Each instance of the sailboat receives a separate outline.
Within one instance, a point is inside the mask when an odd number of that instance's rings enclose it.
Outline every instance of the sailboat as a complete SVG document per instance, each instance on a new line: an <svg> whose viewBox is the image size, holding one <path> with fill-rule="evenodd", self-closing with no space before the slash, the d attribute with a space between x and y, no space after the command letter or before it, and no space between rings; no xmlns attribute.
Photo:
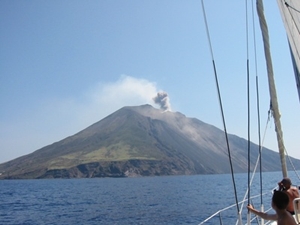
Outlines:
<svg viewBox="0 0 300 225"><path fill-rule="evenodd" d="M288 177L288 174L286 162L286 152L283 139L283 133L281 128L280 115L275 84L271 54L269 40L268 26L265 18L263 2L262 0L256 0L256 8L260 26L262 37L267 71L270 97L270 109L274 118L275 127L280 158L280 162L282 171L282 177ZM291 55L291 59L293 66L296 83L295 87L297 88L299 100L300 100L300 0L277 0L278 7L282 18L286 33ZM227 140L227 135L226 126L223 113L221 97L221 94L219 89L218 78L215 65L209 31L208 24L205 13L204 1L202 0L202 6L208 39L210 48L217 87L225 134ZM237 210L236 219L236 224L243 225L245 220L247 224L251 224L252 220L250 212L247 213L246 219L242 218L242 214L239 205L245 203L245 201L239 202L238 201L236 196L236 205ZM222 224L221 212L226 216L226 210L233 206L230 206L218 211L198 225L205 224L212 218L216 216L220 218L220 224ZM300 198L294 200L295 216L296 223L300 225ZM251 198L249 188L251 184L250 171L250 163L248 162L249 166L248 179L248 189L246 195L248 194L248 204ZM235 185L234 174L230 157L230 147L227 141L227 145L232 174L232 178L234 189L236 189ZM278 222L265 221L261 219L260 224L269 224L276 225ZM261 205L261 211L265 211L263 205Z"/></svg>

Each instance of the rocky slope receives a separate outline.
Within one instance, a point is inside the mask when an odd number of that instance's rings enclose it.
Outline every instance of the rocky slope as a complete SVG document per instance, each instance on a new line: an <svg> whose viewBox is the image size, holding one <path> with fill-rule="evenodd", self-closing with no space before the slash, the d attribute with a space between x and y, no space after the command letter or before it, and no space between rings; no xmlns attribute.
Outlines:
<svg viewBox="0 0 300 225"><path fill-rule="evenodd" d="M165 112L148 105L130 107L124 107L98 122L74 135L40 149L32 153L2 164L0 164L0 179L65 178L100 177L156 176L165 175L179 175L223 173L229 173L230 170L224 132L217 128L194 118L187 118L182 113ZM229 142L235 172L247 172L247 141L234 135L229 135ZM264 148L262 157L264 161L263 171L273 171L280 170L279 154ZM256 158L258 153L258 146L251 143L252 152L251 156L253 162ZM299 160L293 159L295 164L300 165Z"/></svg>

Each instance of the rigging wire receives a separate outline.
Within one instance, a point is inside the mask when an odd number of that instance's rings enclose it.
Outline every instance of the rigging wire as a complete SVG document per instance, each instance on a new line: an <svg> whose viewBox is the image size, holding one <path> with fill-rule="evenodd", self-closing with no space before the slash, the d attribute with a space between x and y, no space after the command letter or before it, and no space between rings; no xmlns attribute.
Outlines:
<svg viewBox="0 0 300 225"><path fill-rule="evenodd" d="M257 57L257 53L256 34L255 30L256 31L254 15L254 4L253 0L252 1L252 19L253 35L253 39L254 57L255 66L256 82L256 91L257 109L257 113L258 131L258 142L259 152L260 174L260 183L261 201L261 205L263 205L262 190L263 189L262 184L262 157L261 150L262 152L261 139L261 134L260 129L261 131L260 116L260 108L259 93L258 74Z"/></svg>
<svg viewBox="0 0 300 225"><path fill-rule="evenodd" d="M261 141L260 124L260 114L259 99L258 76L256 76L256 82L257 98L257 108L258 124L258 137L259 141L258 139L259 147L259 153L260 171L259 169L260 173L260 190L262 194L262 187L263 189L262 184L262 150ZM261 195L261 205L263 205L263 199Z"/></svg>
<svg viewBox="0 0 300 225"><path fill-rule="evenodd" d="M287 7L292 9L298 13L300 13L300 10L296 9L296 8L291 6L290 4L285 1L284 2Z"/></svg>
<svg viewBox="0 0 300 225"><path fill-rule="evenodd" d="M249 72L249 35L248 28L249 30L248 21L248 7L247 0L245 2L246 9L245 7L246 21L246 49L247 49L246 53L247 75L247 107L248 113L247 111L248 118L247 122L249 123L247 124L248 130L248 141L247 145L248 159L248 199L248 204L250 204L250 163L251 163L250 160L250 86L249 81L250 77ZM249 215L249 212L248 213Z"/></svg>
<svg viewBox="0 0 300 225"><path fill-rule="evenodd" d="M261 157L264 144L264 141L266 136L268 125L270 121L270 111L269 111L267 120L264 131L263 137L261 143L261 148L260 146L261 151L260 151L255 163L251 179L250 184L251 187L254 179L254 178L258 165L261 161L260 159ZM247 199L247 194L248 196L249 189L247 189L243 199L241 202L241 208L243 208L243 206ZM263 196L267 193L263 193L261 187L260 193L259 195L262 200ZM253 196L249 198L251 199L255 198Z"/></svg>
<svg viewBox="0 0 300 225"><path fill-rule="evenodd" d="M288 159L290 163L292 168L293 168L293 172L295 173L298 178L299 181L300 179L300 177L290 157L286 148L285 147L284 145L283 148L286 156ZM274 118L273 114L272 105L270 102L270 108L268 113L269 115L269 120L271 116L272 117ZM275 130L279 129L277 128L277 124L275 123L274 122L275 126ZM279 134L280 139L282 139L284 138L280 135Z"/></svg>
<svg viewBox="0 0 300 225"><path fill-rule="evenodd" d="M293 7L285 1L284 2L285 6L286 6L291 18L296 29L298 33L299 34L300 34L300 30L299 30L300 28L296 25L299 24L295 21L298 19L294 17L294 15L291 10L293 10L297 13L300 13L300 11L297 9ZM300 56L299 54L300 54L297 50L298 59ZM291 30L291 27L289 27L289 30ZM293 42L295 42L294 38L293 40L292 38ZM295 45L296 47L296 43L292 43Z"/></svg>
<svg viewBox="0 0 300 225"><path fill-rule="evenodd" d="M286 155L293 169L293 170L298 178L299 181L300 179L300 177L291 159L289 155L288 154L287 150L285 148Z"/></svg>
<svg viewBox="0 0 300 225"><path fill-rule="evenodd" d="M290 164L293 169L293 171L296 175L298 179L299 180L300 180L300 176L297 171L291 159L291 158L288 153L287 148L286 150L285 146L283 146L285 154L288 159ZM269 118L270 120L270 116L274 118L273 115L272 105L270 104L269 114ZM276 123L275 124L275 130L277 130ZM279 135L280 139L284 138L280 135L280 137Z"/></svg>
<svg viewBox="0 0 300 225"><path fill-rule="evenodd" d="M300 180L300 177L290 157L286 148L285 147L284 145L283 148L286 156L288 159L290 163L292 168L293 168L293 172L295 172L295 173L299 180ZM274 119L273 113L274 113L272 109L272 105L270 105L270 109L269 112ZM282 135L278 134L279 139L282 140L283 140L283 139ZM275 130L278 130L276 121L275 124Z"/></svg>
<svg viewBox="0 0 300 225"><path fill-rule="evenodd" d="M229 158L231 173L232 180L234 188L234 193L238 215L240 212L237 195L236 185L234 176L233 167L231 156L231 153L229 145L228 135L226 126L224 113L223 109L221 96L217 73L216 68L214 57L213 53L211 40L209 32L207 19L206 16L204 4L204 0L202 0L202 8L204 19L206 30L206 32L209 44L212 61L214 72L215 80L218 94L219 104L221 112L222 119L224 130L227 148Z"/></svg>

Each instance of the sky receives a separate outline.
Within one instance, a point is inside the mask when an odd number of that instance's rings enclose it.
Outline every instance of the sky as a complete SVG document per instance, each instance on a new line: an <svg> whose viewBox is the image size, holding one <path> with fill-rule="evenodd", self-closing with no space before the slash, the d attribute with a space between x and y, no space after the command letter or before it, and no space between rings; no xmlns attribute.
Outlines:
<svg viewBox="0 0 300 225"><path fill-rule="evenodd" d="M74 134L102 119L124 106L132 106L150 104L157 108L161 107L153 101L157 93L165 92L168 96L169 109L213 125L223 130L223 127L209 45L200 0L127 0L96 1L90 0L40 1L34 0L22 1L1 0L0 5L0 143L0 163L5 162L30 153ZM254 22L257 59L257 68L255 66L252 12L245 14L245 1L236 0L230 1L210 0L204 2L222 100L227 132L248 139L247 92L247 58L250 66L250 119L251 141L258 143L257 115L255 85L255 76L259 81L261 132L264 147L277 151L277 145L272 118L268 124L269 94L260 30L256 17ZM281 114L284 142L288 155L300 159L299 102L287 40L282 21L275 1L265 1L266 18L269 24L274 72ZM250 25L246 30L246 17ZM250 3L247 8L252 9Z"/></svg>

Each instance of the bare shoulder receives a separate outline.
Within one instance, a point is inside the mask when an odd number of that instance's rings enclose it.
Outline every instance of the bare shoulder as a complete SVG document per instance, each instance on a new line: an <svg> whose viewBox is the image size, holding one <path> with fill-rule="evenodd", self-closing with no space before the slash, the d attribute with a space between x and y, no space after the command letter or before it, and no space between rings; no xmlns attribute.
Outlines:
<svg viewBox="0 0 300 225"><path fill-rule="evenodd" d="M290 188L288 191L287 189L287 193L293 197L299 197L299 192L297 188L294 187Z"/></svg>
<svg viewBox="0 0 300 225"><path fill-rule="evenodd" d="M293 216L290 216L292 215L288 213L283 215L279 217L278 218L277 225L297 225L297 224Z"/></svg>
<svg viewBox="0 0 300 225"><path fill-rule="evenodd" d="M277 224L278 225L297 225L297 224L294 219L278 219Z"/></svg>

